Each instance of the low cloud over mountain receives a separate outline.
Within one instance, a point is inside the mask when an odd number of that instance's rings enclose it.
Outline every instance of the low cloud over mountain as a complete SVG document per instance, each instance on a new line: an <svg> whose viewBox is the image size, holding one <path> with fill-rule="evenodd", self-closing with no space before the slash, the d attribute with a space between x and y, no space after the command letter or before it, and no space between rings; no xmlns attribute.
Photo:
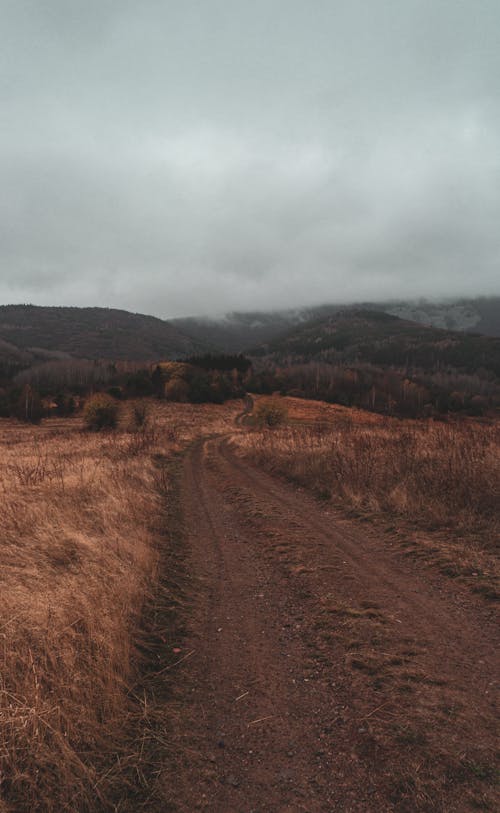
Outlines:
<svg viewBox="0 0 500 813"><path fill-rule="evenodd" d="M301 3L297 0L164 3L70 3L10 3L4 13L1 38L3 128L0 137L2 200L0 211L0 301L112 306L164 316L376 298L498 293L500 246L498 43L499 6L494 0L422 3L418 0Z"/></svg>

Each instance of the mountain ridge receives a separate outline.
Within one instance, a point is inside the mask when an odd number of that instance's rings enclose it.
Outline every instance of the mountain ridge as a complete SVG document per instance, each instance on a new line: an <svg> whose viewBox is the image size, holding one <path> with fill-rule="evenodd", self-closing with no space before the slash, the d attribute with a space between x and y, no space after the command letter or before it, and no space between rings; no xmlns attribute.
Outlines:
<svg viewBox="0 0 500 813"><path fill-rule="evenodd" d="M344 310L332 315L310 321L267 343L252 349L249 354L261 358L272 359L274 363L306 363L310 361L318 361L337 364L367 363L387 367L428 370L450 368L472 374L481 368L500 378L500 338L428 326L381 311L359 308Z"/></svg>
<svg viewBox="0 0 500 813"><path fill-rule="evenodd" d="M81 308L74 306L42 306L21 304L0 306L0 363L17 366L71 357L101 360L125 360L143 362L181 358L207 352L240 353L265 345L311 322L323 319L361 311L382 312L425 326L468 333L483 331L484 335L500 336L500 297L483 298L452 300L446 303L396 300L384 303L363 303L356 305L323 304L318 306L269 311L242 311L229 313L222 317L193 317L166 319L119 309L93 307Z"/></svg>
<svg viewBox="0 0 500 813"><path fill-rule="evenodd" d="M308 321L355 309L378 310L427 326L459 331L476 332L486 335L500 337L500 296L453 299L437 302L422 300L394 300L382 302L368 302L345 304L330 303L319 305L269 311L233 311L218 317L184 317L171 320L178 327L201 342L210 342L226 352L240 352L269 341L295 327Z"/></svg>
<svg viewBox="0 0 500 813"><path fill-rule="evenodd" d="M156 317L118 309L23 305L0 305L0 340L31 356L44 355L49 357L55 353L63 353L70 357L117 360L150 361L187 356L206 349L206 345L201 345L170 322Z"/></svg>

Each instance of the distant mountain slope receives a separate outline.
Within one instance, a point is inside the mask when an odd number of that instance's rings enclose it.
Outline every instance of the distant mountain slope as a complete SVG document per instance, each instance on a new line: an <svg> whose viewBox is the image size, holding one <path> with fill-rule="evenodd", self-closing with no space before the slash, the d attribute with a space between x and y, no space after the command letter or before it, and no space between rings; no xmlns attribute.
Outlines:
<svg viewBox="0 0 500 813"><path fill-rule="evenodd" d="M44 307L29 305L0 306L0 340L15 346L18 352L26 351L35 356L59 355L63 354L92 359L103 359L149 361L160 359L181 357L206 350L207 346L186 335L172 323L150 316L115 309L64 307Z"/></svg>
<svg viewBox="0 0 500 813"><path fill-rule="evenodd" d="M437 303L423 302L391 302L360 305L349 307L332 304L271 312L235 312L220 318L188 318L167 320L117 309L64 307L44 307L29 305L0 306L0 364L28 365L43 359L73 356L84 358L147 361L178 358L209 351L236 353L270 343L314 321L362 310L387 313L422 324L454 330L479 332L492 336L500 336L500 297Z"/></svg>
<svg viewBox="0 0 500 813"><path fill-rule="evenodd" d="M240 352L273 339L306 322L344 311L346 306L328 304L320 306L262 312L233 312L219 318L192 317L172 320L172 324L201 343L208 343L226 352ZM351 306L357 309L361 308L373 311L381 311L422 324L450 330L477 332L486 335L500 337L500 297L455 300L443 303L402 301L375 303L362 303Z"/></svg>
<svg viewBox="0 0 500 813"><path fill-rule="evenodd" d="M360 309L346 309L334 315L311 321L252 351L253 355L267 358L277 364L290 364L317 361L350 364L362 362L380 366L429 371L451 368L472 374L479 370L488 371L495 376L500 376L500 338L487 337L425 326L379 311L371 311Z"/></svg>
<svg viewBox="0 0 500 813"><path fill-rule="evenodd" d="M418 302L404 301L381 303L367 306L373 309L380 309L401 318L444 329L459 331L475 332L491 336L500 337L500 297L492 297L488 298L463 299L441 303L434 303L423 300Z"/></svg>
<svg viewBox="0 0 500 813"><path fill-rule="evenodd" d="M322 315L326 315L338 309L336 306L326 305L312 308L304 308L266 312L253 311L249 312L232 312L220 317L192 317L173 319L171 323L187 334L202 343L209 343L223 352L238 353L249 347L269 341L294 327Z"/></svg>
<svg viewBox="0 0 500 813"><path fill-rule="evenodd" d="M0 339L0 363L4 364L21 365L29 363L33 357L31 353L21 350L11 343Z"/></svg>

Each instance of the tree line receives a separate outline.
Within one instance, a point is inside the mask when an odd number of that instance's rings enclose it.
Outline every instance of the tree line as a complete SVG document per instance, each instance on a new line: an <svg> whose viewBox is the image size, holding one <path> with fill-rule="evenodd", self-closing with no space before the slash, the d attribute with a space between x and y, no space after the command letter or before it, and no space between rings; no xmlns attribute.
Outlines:
<svg viewBox="0 0 500 813"><path fill-rule="evenodd" d="M0 367L0 417L15 417L35 423L49 415L67 416L82 406L87 397L97 392L102 392L118 400L141 397L153 397L175 401L198 403L221 403L230 398L242 397L245 393L244 378L252 363L243 356L218 355L211 354L175 362L163 362L147 365L136 362L114 362L71 359L44 362L24 369Z"/></svg>

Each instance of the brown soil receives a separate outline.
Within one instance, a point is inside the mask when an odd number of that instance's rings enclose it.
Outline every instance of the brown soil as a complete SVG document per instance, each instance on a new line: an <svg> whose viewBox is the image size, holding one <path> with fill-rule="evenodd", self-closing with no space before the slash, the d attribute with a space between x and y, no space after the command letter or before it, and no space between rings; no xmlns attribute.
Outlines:
<svg viewBox="0 0 500 813"><path fill-rule="evenodd" d="M496 810L498 803L495 784L495 675L498 671L498 638L492 605L436 571L423 570L380 532L361 522L349 520L305 493L249 466L231 447L230 436L199 441L186 456L181 491L192 604L175 674L174 692L181 707L178 730L170 735L169 749L179 754L176 773L166 790L173 811L206 809L215 813L351 812Z"/></svg>

